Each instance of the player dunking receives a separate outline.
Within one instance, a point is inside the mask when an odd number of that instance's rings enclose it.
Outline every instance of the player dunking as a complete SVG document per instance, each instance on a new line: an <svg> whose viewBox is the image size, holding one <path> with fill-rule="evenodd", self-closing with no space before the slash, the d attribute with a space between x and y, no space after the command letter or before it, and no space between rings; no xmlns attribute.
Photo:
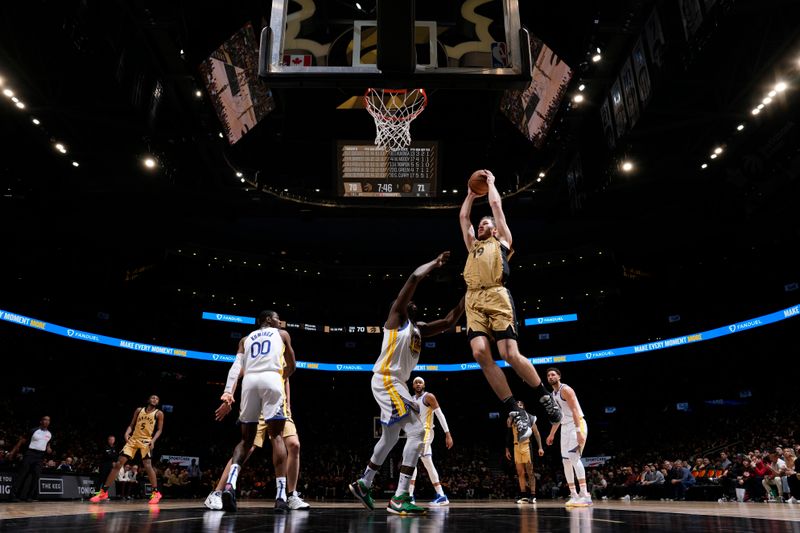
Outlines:
<svg viewBox="0 0 800 533"><path fill-rule="evenodd" d="M290 398L290 387L288 378L284 380L286 400L284 414L287 418L281 435L287 451L287 477L286 490L288 497L287 502L290 510L305 510L310 509L310 505L303 500L296 491L297 483L299 477L300 455L300 442L296 427L292 417ZM223 510L222 492L229 474L232 463L230 458L221 476L214 491L209 494L205 502L206 507L213 510ZM267 435L267 424L260 415L253 445L245 459L245 463L255 450L263 448L264 442ZM231 410L231 404L223 402L215 413L216 420L221 421ZM276 446L275 441L271 445ZM236 502L231 502L234 506Z"/></svg>
<svg viewBox="0 0 800 533"><path fill-rule="evenodd" d="M125 432L126 444L123 449L116 464L109 474L101 488L89 501L95 503L108 500L108 488L115 480L119 471L130 460L134 459L137 453L141 455L144 468L148 476L152 489L149 504L157 504L161 498L161 494L158 488L157 477L151 463L151 456L156 442L163 430L164 418L163 412L157 408L161 399L156 395L151 395L146 406L135 410L132 420Z"/></svg>
<svg viewBox="0 0 800 533"><path fill-rule="evenodd" d="M554 424L546 441L548 446L552 445L556 431L561 427L561 452L565 475L570 491L570 499L566 502L566 506L587 506L592 505L592 499L587 490L585 469L581 461L581 455L585 446L588 430L580 404L573 389L565 384L561 383L561 371L556 368L548 368L547 373L548 382L553 389L552 396L565 413L560 424ZM576 491L575 474L577 474L578 487L581 493Z"/></svg>
<svg viewBox="0 0 800 533"><path fill-rule="evenodd" d="M517 342L517 323L512 296L505 286L510 274L508 260L512 252L512 236L504 215L501 198L495 184L495 177L490 171L484 170L488 187L488 200L494 217L483 217L478 226L477 235L470 219L472 204L477 195L470 188L460 210L460 223L468 254L463 274L467 287L465 308L467 317L468 336L473 354L494 392L504 404L518 429L520 442L527 441L532 433L526 416L519 410L503 371L492 360L490 340L494 340L501 356L527 384L531 386L545 410L551 423L558 423L562 416L558 406L548 394L536 370L530 361L520 354Z"/></svg>
<svg viewBox="0 0 800 533"><path fill-rule="evenodd" d="M443 318L427 323L416 321L417 308L412 299L417 286L431 271L442 266L449 258L449 252L444 252L431 262L419 266L409 277L393 303L384 327L384 335L381 353L373 368L372 387L373 395L381 410L382 435L374 448L373 454L361 478L349 485L350 491L370 510L374 509L374 501L371 495L371 488L374 477L399 438L401 429L405 430L407 438L404 448L397 489L387 508L389 512L402 515L423 514L425 509L414 504L408 492L410 481L423 447L424 427L419 416L419 408L409 392L406 384L411 372L418 362L423 337L435 335L451 328L463 314L464 299Z"/></svg>
<svg viewBox="0 0 800 533"><path fill-rule="evenodd" d="M423 449L420 458L436 491L437 496L430 504L436 506L442 506L449 505L449 501L442 488L438 473L432 461L432 450L431 446L434 439L434 414L438 420L445 434L445 444L448 450L453 447L453 440L445 417L436 397L431 393L425 391L425 382L422 377L416 376L412 383L415 393L414 398L420 407L420 415L424 426ZM410 481L409 492L413 502L415 484L419 467L416 467Z"/></svg>
<svg viewBox="0 0 800 533"><path fill-rule="evenodd" d="M263 416L273 443L273 462L275 470L277 490L275 505L275 512L285 512L289 510L286 491L287 451L281 436L287 417L284 411L286 398L283 380L291 375L296 368L295 357L288 332L279 328L279 318L275 311L265 310L259 314L257 323L259 327L240 341L237 356L229 371L225 390L220 399L230 405L234 401L233 392L239 377L243 375L240 414L242 438L234 451L228 476L222 493L223 509L236 510L235 491L240 468L254 445L259 417Z"/></svg>

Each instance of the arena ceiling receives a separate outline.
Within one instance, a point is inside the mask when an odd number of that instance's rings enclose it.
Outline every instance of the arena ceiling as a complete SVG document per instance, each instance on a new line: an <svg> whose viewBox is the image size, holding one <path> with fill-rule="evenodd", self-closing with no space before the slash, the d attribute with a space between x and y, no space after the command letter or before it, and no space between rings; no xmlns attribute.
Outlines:
<svg viewBox="0 0 800 533"><path fill-rule="evenodd" d="M614 2L523 2L522 22L575 69L575 75L544 147L535 150L497 111L497 93L440 89L414 134L421 137L458 136L462 140L446 156L440 189L452 191L429 203L379 201L323 207L336 199L331 147L336 134L327 112L349 95L336 90L275 90L277 109L234 147L219 137L220 124L202 88L197 67L211 51L248 21L258 28L268 18L270 3L240 1L211 5L182 2L39 1L6 3L0 8L0 75L27 103L23 111L4 101L0 107L2 213L5 239L20 254L45 254L52 245L69 248L73 243L110 242L134 258L140 250L156 250L186 242L255 252L275 241L324 257L332 247L350 247L355 254L393 258L399 243L431 250L459 245L456 215L469 169L495 168L502 189L511 192L505 204L518 242L531 256L598 244L634 260L645 261L676 253L686 260L766 241L789 248L797 243L797 179L796 84L756 120L749 112L781 77L796 77L800 46L797 21L800 5L788 0L755 3L717 0L692 40L686 40L679 10L670 2L626 0ZM654 78L654 95L634 128L609 149L603 134L599 110L653 9L659 9L668 47L666 67ZM583 162L583 182L577 194L566 181L567 168L577 153ZM318 2L333 19L354 8L349 1ZM239 181L237 170L251 181L257 179L289 194L268 194ZM141 159L151 153L164 163L153 173L143 168ZM581 105L569 102L581 83L586 86ZM708 160L715 146L726 147L718 162ZM634 163L634 172L624 173L619 167L627 159ZM66 156L52 148L58 141L66 145ZM602 61L591 62L595 49L602 49ZM31 239L20 227L47 238ZM368 118L351 128L372 127ZM542 170L548 174L540 184L534 181Z"/></svg>

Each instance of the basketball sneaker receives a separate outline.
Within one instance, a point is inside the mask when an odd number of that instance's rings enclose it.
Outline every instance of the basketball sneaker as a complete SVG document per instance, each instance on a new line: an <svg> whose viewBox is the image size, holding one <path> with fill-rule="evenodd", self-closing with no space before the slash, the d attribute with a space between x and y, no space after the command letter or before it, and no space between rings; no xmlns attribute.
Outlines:
<svg viewBox="0 0 800 533"><path fill-rule="evenodd" d="M93 497L91 497L89 501L92 503L98 503L103 501L107 501L109 499L108 492L107 490L100 489Z"/></svg>
<svg viewBox="0 0 800 533"><path fill-rule="evenodd" d="M520 494L517 500L516 501L517 504L520 504L529 503L530 500L529 499L525 494Z"/></svg>
<svg viewBox="0 0 800 533"><path fill-rule="evenodd" d="M437 496L434 500L430 502L430 505L437 506L446 506L450 504L449 500L447 496L442 494L443 495L437 495ZM414 503L413 499L411 503Z"/></svg>
<svg viewBox="0 0 800 533"><path fill-rule="evenodd" d="M562 414L561 410L554 400L550 395L543 395L539 400L540 403L544 408L548 416L549 422L552 424L560 423L562 418Z"/></svg>
<svg viewBox="0 0 800 533"><path fill-rule="evenodd" d="M571 495L570 497L565 504L566 507L571 507L578 506L578 502L580 501L580 497L576 494L575 495Z"/></svg>
<svg viewBox="0 0 800 533"><path fill-rule="evenodd" d="M593 505L593 503L590 495L588 494L580 494L575 505L575 506L580 507L587 507Z"/></svg>
<svg viewBox="0 0 800 533"><path fill-rule="evenodd" d="M205 500L204 504L208 509L213 510L223 510L223 505L221 495L221 491L212 491Z"/></svg>
<svg viewBox="0 0 800 533"><path fill-rule="evenodd" d="M235 490L231 487L226 486L225 490L223 490L221 494L222 506L222 510L233 512L237 511L237 506L235 494Z"/></svg>
<svg viewBox="0 0 800 533"><path fill-rule="evenodd" d="M159 490L154 490L151 494L148 504L153 505L158 504L162 497L162 495Z"/></svg>
<svg viewBox="0 0 800 533"><path fill-rule="evenodd" d="M365 507L370 510L374 510L374 501L371 495L371 491L360 479L348 485L351 492L356 498L360 500Z"/></svg>
<svg viewBox="0 0 800 533"><path fill-rule="evenodd" d="M281 498L275 500L274 512L279 513L285 513L290 511L290 507L286 500Z"/></svg>
<svg viewBox="0 0 800 533"><path fill-rule="evenodd" d="M311 506L306 502L298 495L293 494L288 497L288 505L291 510L308 510Z"/></svg>
<svg viewBox="0 0 800 533"><path fill-rule="evenodd" d="M392 497L386 509L390 513L401 515L420 515L426 513L426 509L418 506L412 503L409 494L406 492L398 496Z"/></svg>
<svg viewBox="0 0 800 533"><path fill-rule="evenodd" d="M532 431L530 427L529 418L525 411L512 411L508 413L512 418L517 430L517 437L519 444L528 441L532 434Z"/></svg>

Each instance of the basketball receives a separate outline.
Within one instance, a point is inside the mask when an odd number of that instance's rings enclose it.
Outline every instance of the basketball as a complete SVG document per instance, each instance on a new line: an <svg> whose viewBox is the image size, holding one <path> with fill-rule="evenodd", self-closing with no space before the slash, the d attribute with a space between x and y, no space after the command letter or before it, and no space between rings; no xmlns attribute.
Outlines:
<svg viewBox="0 0 800 533"><path fill-rule="evenodd" d="M468 187L476 194L480 196L487 195L489 188L486 179L486 175L484 170L478 170L473 172L469 179L468 183Z"/></svg>

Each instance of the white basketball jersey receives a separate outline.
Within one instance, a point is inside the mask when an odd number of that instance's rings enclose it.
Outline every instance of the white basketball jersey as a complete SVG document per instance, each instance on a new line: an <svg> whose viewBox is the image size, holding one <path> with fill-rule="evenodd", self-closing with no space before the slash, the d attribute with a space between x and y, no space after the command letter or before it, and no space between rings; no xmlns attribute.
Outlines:
<svg viewBox="0 0 800 533"><path fill-rule="evenodd" d="M421 349L421 335L419 329L408 320L400 329L390 329L384 328L384 333L381 354L373 368L373 372L383 375L390 375L403 382L407 382L417 363Z"/></svg>
<svg viewBox="0 0 800 533"><path fill-rule="evenodd" d="M435 426L434 421L434 410L429 406L424 403L424 399L428 393L424 392L419 398L415 398L419 406L420 412L420 417L424 424L424 428L426 432L433 430Z"/></svg>
<svg viewBox="0 0 800 533"><path fill-rule="evenodd" d="M251 332L246 338L244 344L244 354L242 364L244 374L256 372L272 371L277 372L282 374L284 359L283 355L285 347L278 328L267 327Z"/></svg>
<svg viewBox="0 0 800 533"><path fill-rule="evenodd" d="M566 385L562 382L560 388L556 391L555 389L551 394L561 409L562 415L561 425L574 425L574 421L572 411L566 400L563 398L561 393ZM575 399L580 418L585 417L576 395Z"/></svg>

